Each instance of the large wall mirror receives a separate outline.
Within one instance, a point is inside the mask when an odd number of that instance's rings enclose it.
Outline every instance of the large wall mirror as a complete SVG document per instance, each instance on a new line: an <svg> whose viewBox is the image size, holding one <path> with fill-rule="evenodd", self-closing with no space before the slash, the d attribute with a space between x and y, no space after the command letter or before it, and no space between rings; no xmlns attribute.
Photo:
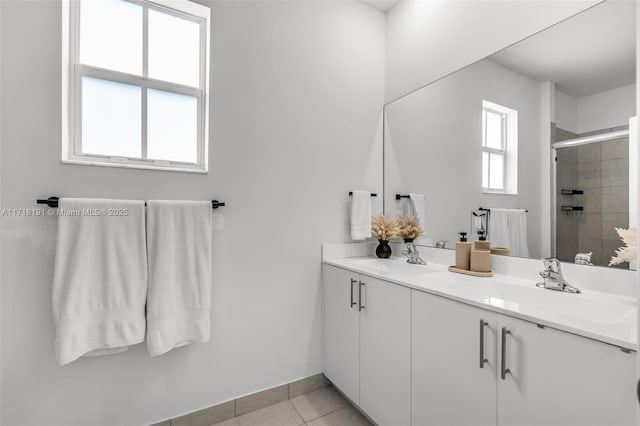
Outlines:
<svg viewBox="0 0 640 426"><path fill-rule="evenodd" d="M630 145L629 128L636 113L635 84L636 22L635 1L606 1L395 101L385 105L384 166L384 194L385 214L398 215L405 213L407 198L397 197L413 193L425 195L425 234L417 244L454 248L458 232L468 232L473 239L478 230L487 232L492 244L509 249L502 252L515 256L538 258L550 256L574 263L577 254L580 262L607 267L615 249L622 245L614 228L631 226L630 193L634 193L637 180L636 163L629 160L636 147ZM627 262L617 267L630 268Z"/></svg>

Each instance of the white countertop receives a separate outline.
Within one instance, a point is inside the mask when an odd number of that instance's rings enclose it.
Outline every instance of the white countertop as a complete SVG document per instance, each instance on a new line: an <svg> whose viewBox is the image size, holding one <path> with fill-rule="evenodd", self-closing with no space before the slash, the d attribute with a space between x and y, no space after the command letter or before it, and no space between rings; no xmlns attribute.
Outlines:
<svg viewBox="0 0 640 426"><path fill-rule="evenodd" d="M335 266L418 290L424 291L478 307L590 338L624 348L638 351L637 318L638 313L637 300L633 298L583 289L581 294L573 294L549 290L536 287L537 277L527 280L497 274L489 278L471 276L449 272L447 266L430 263L424 266L408 264L404 258L381 259L370 257L353 257L327 260L323 263ZM570 283L580 289L580 283Z"/></svg>

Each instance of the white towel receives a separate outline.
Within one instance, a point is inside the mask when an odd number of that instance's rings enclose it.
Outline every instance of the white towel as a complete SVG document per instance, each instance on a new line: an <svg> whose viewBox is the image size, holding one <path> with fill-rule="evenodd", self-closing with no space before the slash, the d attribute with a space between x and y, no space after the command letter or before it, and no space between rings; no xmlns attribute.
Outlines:
<svg viewBox="0 0 640 426"><path fill-rule="evenodd" d="M425 214L425 194L409 194L409 199L407 205L407 216L417 216L419 219L423 229L426 229Z"/></svg>
<svg viewBox="0 0 640 426"><path fill-rule="evenodd" d="M489 216L489 239L493 247L504 247L509 248L511 256L520 257L528 257L529 253L527 239L527 219L525 210L517 209L511 209L491 208Z"/></svg>
<svg viewBox="0 0 640 426"><path fill-rule="evenodd" d="M211 271L212 248L211 243L212 221L212 209L210 201L166 201L155 200L147 202L147 238L149 270L149 281L147 303L147 346L149 354L156 356L167 352L174 348L196 342L208 342L210 337Z"/></svg>
<svg viewBox="0 0 640 426"><path fill-rule="evenodd" d="M128 346L142 342L145 334L145 304L147 289L147 263L145 239L145 214L143 201L60 198L57 240L52 298L54 318L56 329L55 352L57 360L62 366L84 355L90 356L103 355L125 351Z"/></svg>
<svg viewBox="0 0 640 426"><path fill-rule="evenodd" d="M350 226L351 230L351 238L354 240L362 240L371 237L371 221L372 217L371 196L370 192L366 191L353 191L351 198Z"/></svg>

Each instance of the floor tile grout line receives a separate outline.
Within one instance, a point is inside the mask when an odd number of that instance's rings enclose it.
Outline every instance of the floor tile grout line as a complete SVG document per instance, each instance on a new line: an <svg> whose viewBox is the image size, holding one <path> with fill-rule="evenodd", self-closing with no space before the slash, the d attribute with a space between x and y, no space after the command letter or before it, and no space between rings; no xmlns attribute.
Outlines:
<svg viewBox="0 0 640 426"><path fill-rule="evenodd" d="M309 421L305 420L307 422L315 421L316 420L322 418L338 411L349 407L350 403L346 403L348 404L338 408L337 408L322 415L308 420Z"/></svg>

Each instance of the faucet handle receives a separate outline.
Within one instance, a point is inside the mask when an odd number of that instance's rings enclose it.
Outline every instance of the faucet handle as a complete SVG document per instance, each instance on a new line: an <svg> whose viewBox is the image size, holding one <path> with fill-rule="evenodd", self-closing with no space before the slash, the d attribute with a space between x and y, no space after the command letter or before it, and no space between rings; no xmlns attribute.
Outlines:
<svg viewBox="0 0 640 426"><path fill-rule="evenodd" d="M555 258L543 258L542 261L543 261L544 269L545 271L557 274L560 274L561 268L559 260Z"/></svg>

